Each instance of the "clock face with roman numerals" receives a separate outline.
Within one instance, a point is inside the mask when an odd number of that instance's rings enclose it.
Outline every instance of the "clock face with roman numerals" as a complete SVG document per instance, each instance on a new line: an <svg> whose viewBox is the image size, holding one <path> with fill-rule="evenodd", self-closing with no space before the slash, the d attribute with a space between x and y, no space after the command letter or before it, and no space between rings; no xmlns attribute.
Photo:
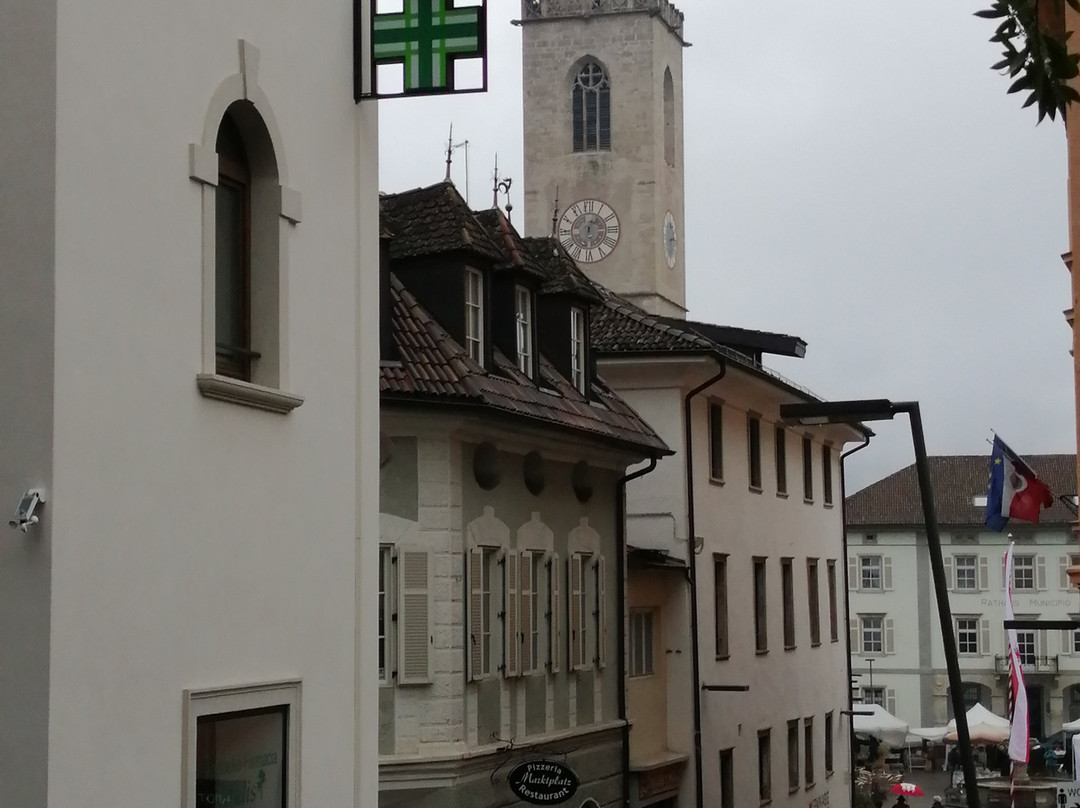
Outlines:
<svg viewBox="0 0 1080 808"><path fill-rule="evenodd" d="M558 227L558 233L560 241L571 257L580 262L589 263L600 261L614 250L618 242L620 234L620 226L615 211L604 202L593 199L583 199L569 206L561 216Z"/></svg>

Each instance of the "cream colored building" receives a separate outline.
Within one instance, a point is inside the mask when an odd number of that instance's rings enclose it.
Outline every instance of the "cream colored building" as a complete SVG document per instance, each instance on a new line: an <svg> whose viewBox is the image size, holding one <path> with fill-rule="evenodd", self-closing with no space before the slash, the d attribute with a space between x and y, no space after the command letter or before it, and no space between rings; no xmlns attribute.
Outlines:
<svg viewBox="0 0 1080 808"><path fill-rule="evenodd" d="M352 4L0 0L0 178L0 501L5 523L32 488L43 497L23 530L0 528L0 805L59 807L157 804L185 806L230 800L261 806L350 806L377 789L375 737L356 731L377 721L374 669L355 665L356 649L375 646L375 608L357 608L357 593L376 591L378 425L377 346L361 339L377 323L377 123L374 103L353 103Z"/></svg>
<svg viewBox="0 0 1080 808"><path fill-rule="evenodd" d="M847 500L851 659L857 691L863 701L880 703L913 726L942 726L952 715L946 667L915 471L911 465L851 495ZM1059 499L1051 509L1043 511L1039 525L1012 520L1001 534L985 527L985 501L989 464L988 455L938 456L929 458L965 702L982 704L999 715L1006 715L1009 679L1003 623L1005 598L1003 562L1010 535L1015 543L1014 611L1018 619L1064 620L1080 618L1080 603L1064 572L1077 556L1071 529L1076 509ZM1019 630L1032 734L1040 738L1060 730L1062 722L1080 718L1080 632L1055 630ZM1072 502L1075 487L1073 455L1032 455L1023 457L1058 496Z"/></svg>
<svg viewBox="0 0 1080 808"><path fill-rule="evenodd" d="M613 291L594 311L593 349L601 377L632 405L677 453L628 488L627 694L630 729L631 806L690 806L702 802L724 808L766 800L777 806L844 805L849 799L847 640L843 632L843 567L839 453L862 434L846 426L794 431L777 422L780 404L818 399L761 364L766 354L802 356L806 344L796 337L687 321L683 239L682 49L685 45L683 14L666 0L525 0L522 4L525 141L525 220L528 235L556 235L589 276Z"/></svg>

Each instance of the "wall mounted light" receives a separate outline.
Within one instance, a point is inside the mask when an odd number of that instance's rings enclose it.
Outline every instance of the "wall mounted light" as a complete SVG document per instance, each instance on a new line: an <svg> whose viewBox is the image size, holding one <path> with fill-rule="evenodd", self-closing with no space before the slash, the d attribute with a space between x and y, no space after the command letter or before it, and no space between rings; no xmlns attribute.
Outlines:
<svg viewBox="0 0 1080 808"><path fill-rule="evenodd" d="M14 517L8 523L10 527L20 529L23 533L27 533L30 526L39 523L39 517L34 513L38 506L46 501L43 489L34 488L26 492L19 501Z"/></svg>

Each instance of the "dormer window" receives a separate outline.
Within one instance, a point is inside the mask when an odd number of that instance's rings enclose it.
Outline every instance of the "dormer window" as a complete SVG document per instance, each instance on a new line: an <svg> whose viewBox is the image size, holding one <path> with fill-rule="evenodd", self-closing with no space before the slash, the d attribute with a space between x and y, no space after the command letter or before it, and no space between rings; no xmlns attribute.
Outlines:
<svg viewBox="0 0 1080 808"><path fill-rule="evenodd" d="M571 309L571 336L570 340L571 360L571 380L574 386L580 393L585 394L587 381L586 372L586 354L585 314L582 309L575 307Z"/></svg>
<svg viewBox="0 0 1080 808"><path fill-rule="evenodd" d="M517 360L518 368L522 373L531 378L534 374L533 322L532 307L532 295L528 289L518 286L515 290L515 308Z"/></svg>
<svg viewBox="0 0 1080 808"><path fill-rule="evenodd" d="M483 331L484 313L483 278L479 271L472 269L467 269L465 275L465 346L470 357L480 365L484 365L483 352L483 343L484 335Z"/></svg>

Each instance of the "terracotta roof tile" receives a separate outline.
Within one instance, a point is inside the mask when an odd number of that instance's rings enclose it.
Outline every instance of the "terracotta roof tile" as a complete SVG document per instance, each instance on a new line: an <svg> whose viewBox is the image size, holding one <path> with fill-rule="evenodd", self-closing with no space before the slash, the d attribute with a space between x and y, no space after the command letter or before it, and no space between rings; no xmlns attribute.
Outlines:
<svg viewBox="0 0 1080 808"><path fill-rule="evenodd" d="M435 185L395 194L385 194L380 197L381 229L392 234L389 240L389 256L392 260L435 255L458 251L472 252L498 262L507 260L502 248L493 241L489 233L469 208L452 183L442 182Z"/></svg>
<svg viewBox="0 0 1080 808"><path fill-rule="evenodd" d="M989 479L990 447L984 455L933 456L929 458L930 472L938 521L942 525L980 526L985 524L984 507L974 505L974 497L986 495ZM846 519L849 526L918 526L924 524L923 513L915 466L910 465L846 497ZM1057 496L1075 494L1077 488L1075 455L1028 455L1022 457ZM1076 520L1074 511L1057 500L1053 507L1042 512L1042 523L1066 524ZM1014 520L1009 523L1008 530L1027 525Z"/></svg>

